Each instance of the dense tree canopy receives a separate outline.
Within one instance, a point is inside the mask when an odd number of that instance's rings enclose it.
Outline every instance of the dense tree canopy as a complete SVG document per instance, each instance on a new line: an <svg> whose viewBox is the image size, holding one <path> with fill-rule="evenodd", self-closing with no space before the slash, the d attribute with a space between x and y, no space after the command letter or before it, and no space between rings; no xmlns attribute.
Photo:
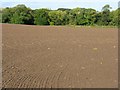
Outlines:
<svg viewBox="0 0 120 90"><path fill-rule="evenodd" d="M64 11L63 11L57 10L59 11L50 11L49 14L49 22L50 24L59 25L65 25L66 19L66 15L68 14Z"/></svg>
<svg viewBox="0 0 120 90"><path fill-rule="evenodd" d="M48 14L49 10L47 9L38 9L34 11L34 24L39 25L49 25L48 18L49 18Z"/></svg>
<svg viewBox="0 0 120 90"><path fill-rule="evenodd" d="M5 23L10 23L11 22L12 12L12 8L8 8L8 7L2 10L2 22Z"/></svg>
<svg viewBox="0 0 120 90"><path fill-rule="evenodd" d="M2 12L2 22L5 23L23 24L27 24L44 25L100 25L105 26L109 25L113 26L117 26L120 20L119 18L120 14L119 9L120 11L119 7L117 10L111 11L109 10L111 9L110 5L107 5L103 6L101 12L96 11L95 9L89 8L79 8L79 7L71 9L65 8L59 8L56 10L51 10L43 8L41 9L37 9L33 10L29 8L22 4L21 4L11 8L7 7L7 8L2 9L1 14Z"/></svg>
<svg viewBox="0 0 120 90"><path fill-rule="evenodd" d="M0 23L2 23L2 9L0 9Z"/></svg>
<svg viewBox="0 0 120 90"><path fill-rule="evenodd" d="M111 7L109 5L105 5L102 9L102 16L101 21L103 22L102 25L109 25L110 21L111 21L110 16L110 11Z"/></svg>
<svg viewBox="0 0 120 90"><path fill-rule="evenodd" d="M20 4L22 5L18 5L15 7L11 8L7 8L3 9L2 18L2 22L4 23L8 23L21 24L33 24L32 18L33 20L32 11L31 9L26 7L27 6Z"/></svg>

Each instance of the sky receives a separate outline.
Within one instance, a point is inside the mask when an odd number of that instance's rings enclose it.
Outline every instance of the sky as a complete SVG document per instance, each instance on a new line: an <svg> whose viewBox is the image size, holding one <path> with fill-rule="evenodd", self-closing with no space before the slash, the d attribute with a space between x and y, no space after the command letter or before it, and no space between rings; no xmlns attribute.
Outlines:
<svg viewBox="0 0 120 90"><path fill-rule="evenodd" d="M46 8L54 10L60 8L70 8L70 9L78 7L83 8L92 8L98 10L96 11L101 11L102 7L107 4L109 4L112 8L112 10L114 10L118 8L118 4L119 0L19 0L21 1L15 0L5 0L1 2L1 6L2 8L9 7L13 7L19 4L24 4L28 7L32 8L33 9Z"/></svg>

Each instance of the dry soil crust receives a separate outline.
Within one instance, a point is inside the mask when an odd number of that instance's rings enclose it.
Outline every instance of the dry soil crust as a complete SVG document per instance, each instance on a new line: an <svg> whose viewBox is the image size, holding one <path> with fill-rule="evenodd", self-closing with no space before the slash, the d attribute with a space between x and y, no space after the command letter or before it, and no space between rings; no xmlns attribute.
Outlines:
<svg viewBox="0 0 120 90"><path fill-rule="evenodd" d="M3 67L2 73L3 77L2 86L8 88L46 88L83 88L105 88L107 87L112 88L116 88L118 85L118 44L118 32L117 28L99 28L81 27L77 27L47 26L37 26L17 25L3 24L2 38L3 42L3 59L2 63Z"/></svg>

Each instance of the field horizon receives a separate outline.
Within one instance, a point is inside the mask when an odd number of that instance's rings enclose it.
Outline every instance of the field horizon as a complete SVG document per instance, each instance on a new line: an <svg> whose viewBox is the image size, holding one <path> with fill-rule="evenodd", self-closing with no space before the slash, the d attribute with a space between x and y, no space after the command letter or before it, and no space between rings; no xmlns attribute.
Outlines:
<svg viewBox="0 0 120 90"><path fill-rule="evenodd" d="M1 25L13 25L26 26L30 26L43 27L78 27L79 29L79 27L92 28L113 28L118 29L118 26L106 26L92 25L85 26L83 25L35 25L23 24L19 24L5 23L1 23Z"/></svg>

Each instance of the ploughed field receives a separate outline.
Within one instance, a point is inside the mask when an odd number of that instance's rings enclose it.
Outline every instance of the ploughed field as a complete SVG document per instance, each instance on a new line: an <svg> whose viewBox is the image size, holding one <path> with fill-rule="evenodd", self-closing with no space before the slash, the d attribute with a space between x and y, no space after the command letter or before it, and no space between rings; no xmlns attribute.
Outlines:
<svg viewBox="0 0 120 90"><path fill-rule="evenodd" d="M21 25L17 25L3 24L2 39L3 40L2 49L3 58L2 63L2 87L9 88L109 88L114 88L118 87L118 32L117 28L103 28L83 27L79 27L57 26L37 26Z"/></svg>

